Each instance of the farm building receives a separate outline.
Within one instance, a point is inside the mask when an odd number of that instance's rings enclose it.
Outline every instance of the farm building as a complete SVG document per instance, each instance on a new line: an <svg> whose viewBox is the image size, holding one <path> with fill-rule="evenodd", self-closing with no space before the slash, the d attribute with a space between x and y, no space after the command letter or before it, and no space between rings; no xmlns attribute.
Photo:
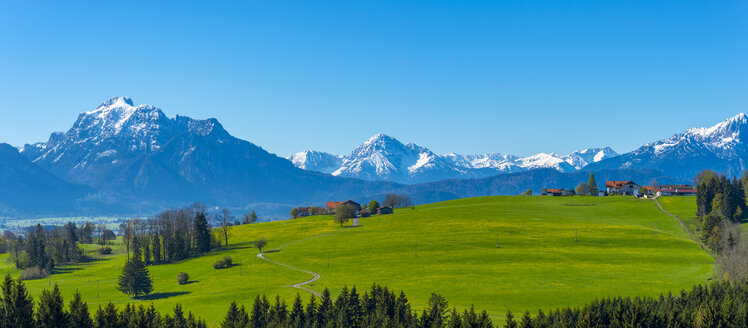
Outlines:
<svg viewBox="0 0 748 328"><path fill-rule="evenodd" d="M298 207L297 210L298 210L298 214L297 217L305 217L310 216L310 207Z"/></svg>
<svg viewBox="0 0 748 328"><path fill-rule="evenodd" d="M688 196L688 195L692 196L697 194L697 189L689 185L662 185L659 189L659 195L668 196Z"/></svg>
<svg viewBox="0 0 748 328"><path fill-rule="evenodd" d="M377 214L383 215L384 214L393 214L393 212L394 212L392 208L387 206L382 206L384 207L379 207L377 210Z"/></svg>
<svg viewBox="0 0 748 328"><path fill-rule="evenodd" d="M361 205L351 200L347 200L347 201L340 202L334 201L328 201L326 204L327 209L330 214L335 213L336 210L339 206L344 204L353 207L356 213L358 213L361 209Z"/></svg>
<svg viewBox="0 0 748 328"><path fill-rule="evenodd" d="M360 211L360 217L364 218L366 217L370 217L372 213L371 211L365 208Z"/></svg>
<svg viewBox="0 0 748 328"><path fill-rule="evenodd" d="M545 192L542 193L542 195L557 196L561 196L565 195L565 191L561 189L546 189Z"/></svg>
<svg viewBox="0 0 748 328"><path fill-rule="evenodd" d="M606 181L606 190L608 195L640 195L641 191L641 187L633 181Z"/></svg>
<svg viewBox="0 0 748 328"><path fill-rule="evenodd" d="M658 188L654 186L643 186L642 188L645 190L648 195L653 195L657 194L658 190Z"/></svg>

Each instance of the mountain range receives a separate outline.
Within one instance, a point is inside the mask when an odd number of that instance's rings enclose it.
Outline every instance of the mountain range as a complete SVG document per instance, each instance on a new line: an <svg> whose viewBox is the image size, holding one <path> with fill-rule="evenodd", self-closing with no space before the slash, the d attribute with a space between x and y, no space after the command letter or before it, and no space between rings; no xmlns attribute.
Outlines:
<svg viewBox="0 0 748 328"><path fill-rule="evenodd" d="M478 155L463 155L452 153L441 155L436 154L430 150L412 143L405 144L394 138L384 134L376 134L346 156L308 150L293 154L287 157L294 165L300 168L345 177L349 177L373 181L384 180L408 184L430 182L455 178L476 178L492 176L497 174L521 172L541 168L552 168L562 172L575 172L592 163L619 156L612 148L590 148L567 155L559 155L552 153L544 153L523 157L493 153Z"/></svg>
<svg viewBox="0 0 748 328"><path fill-rule="evenodd" d="M748 152L741 136L748 127L748 118L741 114L708 128L693 128L667 139L647 144L631 152L619 155L609 148L592 148L566 155L540 154L524 157L496 154L475 155L437 154L426 148L413 144L405 144L384 134L375 135L345 157L309 150L285 158L279 157L248 141L235 138L215 119L195 119L183 116L168 117L160 108L147 105L136 105L127 97L113 97L92 109L80 114L68 131L52 133L48 141L16 147L0 143L0 216L19 217L29 215L121 216L151 215L160 210L201 201L211 208L228 207L236 212L253 209L266 218L284 218L292 206L321 205L324 201L351 199L361 201L379 198L389 192L407 193L418 203L473 196L511 194L548 187L570 188L585 180L588 172L595 172L600 186L606 179L633 180L645 185L656 179L660 183L688 182L701 169L710 169L733 176L743 173Z"/></svg>

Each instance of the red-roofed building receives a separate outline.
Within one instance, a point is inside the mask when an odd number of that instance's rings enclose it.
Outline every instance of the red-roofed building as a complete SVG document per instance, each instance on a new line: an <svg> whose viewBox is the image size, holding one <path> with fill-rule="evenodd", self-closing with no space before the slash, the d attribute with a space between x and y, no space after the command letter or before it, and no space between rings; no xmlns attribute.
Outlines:
<svg viewBox="0 0 748 328"><path fill-rule="evenodd" d="M327 209L330 214L335 213L336 210L339 206L344 204L353 207L356 213L361 210L361 205L351 200L347 200L347 201L340 202L336 201L328 201L326 204Z"/></svg>
<svg viewBox="0 0 748 328"><path fill-rule="evenodd" d="M545 189L545 192L542 193L542 195L558 196L562 196L565 194L564 190L560 189Z"/></svg>
<svg viewBox="0 0 748 328"><path fill-rule="evenodd" d="M606 190L608 195L640 195L641 191L641 187L633 181L606 181Z"/></svg>
<svg viewBox="0 0 748 328"><path fill-rule="evenodd" d="M689 185L662 185L659 189L659 194L665 196L692 196L697 194L697 189Z"/></svg>

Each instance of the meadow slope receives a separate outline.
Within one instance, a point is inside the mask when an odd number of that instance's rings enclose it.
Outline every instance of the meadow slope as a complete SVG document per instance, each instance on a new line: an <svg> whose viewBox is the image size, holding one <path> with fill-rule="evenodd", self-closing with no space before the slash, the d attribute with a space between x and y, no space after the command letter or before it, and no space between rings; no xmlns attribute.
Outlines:
<svg viewBox="0 0 748 328"><path fill-rule="evenodd" d="M708 280L712 272L712 258L689 239L675 220L663 214L652 201L623 197L538 197L499 196L456 200L397 210L395 214L361 219L361 227L338 227L330 215L233 227L229 249L177 263L150 267L154 279L155 295L138 303L153 303L160 310L169 311L177 302L212 323L219 322L232 299L249 306L257 293L279 294L290 302L298 291L306 300L312 294L286 286L309 280L312 276L258 259L250 241L263 237L269 241L267 250L283 246L279 251L266 253L267 258L321 274L321 279L308 287L320 292L327 286L335 296L344 285L367 289L373 282L404 291L416 308L422 307L432 291L444 295L452 306L485 309L499 319L507 309L517 312L583 304L594 298L618 295L654 295L677 291ZM117 291L115 285L125 254L121 252L105 259L64 267L50 279L29 281L28 286L35 297L51 283L59 284L67 301L77 288L92 308L109 301L121 304L132 301ZM239 266L216 271L210 264L229 254ZM193 283L179 286L175 276L181 271L189 273ZM17 274L8 264L2 263L1 272ZM97 298L97 279L100 287Z"/></svg>

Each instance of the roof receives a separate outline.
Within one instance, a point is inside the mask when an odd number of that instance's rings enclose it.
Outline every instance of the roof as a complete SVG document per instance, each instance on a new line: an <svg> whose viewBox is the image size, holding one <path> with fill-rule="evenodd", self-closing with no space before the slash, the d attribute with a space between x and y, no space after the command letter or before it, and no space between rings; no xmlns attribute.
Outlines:
<svg viewBox="0 0 748 328"><path fill-rule="evenodd" d="M340 205L344 203L342 202L332 201L328 201L327 203L326 201L326 207L331 209L335 209Z"/></svg>
<svg viewBox="0 0 748 328"><path fill-rule="evenodd" d="M649 191L657 191L658 189L657 187L653 186L644 186L642 187Z"/></svg>
<svg viewBox="0 0 748 328"><path fill-rule="evenodd" d="M330 201L326 202L326 207L330 209L336 209L342 204L354 204L359 207L361 205L356 202L351 200L346 200L348 201L341 201L343 202L337 201Z"/></svg>
<svg viewBox="0 0 748 328"><path fill-rule="evenodd" d="M383 206L376 209L379 210L387 208L388 209L392 209L391 207L387 206Z"/></svg>
<svg viewBox="0 0 748 328"><path fill-rule="evenodd" d="M690 185L662 185L661 184L660 189L693 189L695 188Z"/></svg>
<svg viewBox="0 0 748 328"><path fill-rule="evenodd" d="M298 207L298 209L297 207L298 211L308 212L310 209L310 207Z"/></svg>
<svg viewBox="0 0 748 328"><path fill-rule="evenodd" d="M359 212L362 214L369 214L372 212L367 209L364 209Z"/></svg>
<svg viewBox="0 0 748 328"><path fill-rule="evenodd" d="M546 189L546 192L549 193L563 193L563 190L561 189Z"/></svg>
<svg viewBox="0 0 748 328"><path fill-rule="evenodd" d="M629 181L606 181L606 188L621 188L630 183L637 184L632 181L628 180Z"/></svg>

